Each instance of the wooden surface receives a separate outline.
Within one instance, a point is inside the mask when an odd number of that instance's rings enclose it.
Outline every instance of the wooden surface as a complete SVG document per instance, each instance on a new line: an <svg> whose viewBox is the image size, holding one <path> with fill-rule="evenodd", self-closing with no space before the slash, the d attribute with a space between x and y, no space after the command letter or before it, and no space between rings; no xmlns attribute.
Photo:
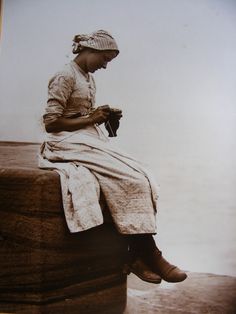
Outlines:
<svg viewBox="0 0 236 314"><path fill-rule="evenodd" d="M12 143L0 143L0 313L69 313L122 313L126 303L126 276L123 272L123 267L126 260L127 247L123 237L118 234L111 222L81 233L71 234L68 229L65 220L62 205L59 176L56 172L37 169L36 155L39 148L38 144Z"/></svg>

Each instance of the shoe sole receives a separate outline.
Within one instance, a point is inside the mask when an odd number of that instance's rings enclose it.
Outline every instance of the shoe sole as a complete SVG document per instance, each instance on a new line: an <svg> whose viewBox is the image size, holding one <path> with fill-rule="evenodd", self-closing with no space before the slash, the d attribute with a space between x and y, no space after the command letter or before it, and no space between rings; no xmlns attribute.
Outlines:
<svg viewBox="0 0 236 314"><path fill-rule="evenodd" d="M155 280L148 279L144 277L140 276L141 275L131 270L129 271L132 272L134 274L143 281L150 283L156 284L160 284L162 280L160 277L160 280L156 281L158 280L155 281Z"/></svg>
<svg viewBox="0 0 236 314"><path fill-rule="evenodd" d="M189 276L186 275L181 278L177 280L178 279L174 280L169 280L166 278L162 277L163 280L170 283L175 283L182 282Z"/></svg>

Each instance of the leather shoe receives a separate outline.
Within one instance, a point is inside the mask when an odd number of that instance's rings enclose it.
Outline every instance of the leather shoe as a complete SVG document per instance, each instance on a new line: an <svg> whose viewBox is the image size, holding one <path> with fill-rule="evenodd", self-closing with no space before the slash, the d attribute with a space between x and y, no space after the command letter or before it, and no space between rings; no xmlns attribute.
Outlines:
<svg viewBox="0 0 236 314"><path fill-rule="evenodd" d="M150 257L149 260L149 265L151 268L151 270L158 274L165 281L174 283L175 282L179 282L183 281L187 278L187 274L181 270L176 266L171 264L162 256L162 252L157 249L152 253L151 259Z"/></svg>
<svg viewBox="0 0 236 314"><path fill-rule="evenodd" d="M152 271L148 265L144 263L142 259L138 258L136 258L130 266L130 271L140 278L142 280L147 282L152 283L158 284L161 283L161 278L159 275Z"/></svg>

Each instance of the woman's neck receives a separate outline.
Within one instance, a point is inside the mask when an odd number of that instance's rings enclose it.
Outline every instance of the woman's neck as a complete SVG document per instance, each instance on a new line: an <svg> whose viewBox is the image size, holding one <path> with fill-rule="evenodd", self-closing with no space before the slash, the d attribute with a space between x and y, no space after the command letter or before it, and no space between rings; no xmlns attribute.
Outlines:
<svg viewBox="0 0 236 314"><path fill-rule="evenodd" d="M77 55L74 59L74 61L79 67L85 75L88 75L88 69L87 71L86 61L82 54Z"/></svg>
<svg viewBox="0 0 236 314"><path fill-rule="evenodd" d="M76 63L79 69L79 70L88 82L89 80L89 72L85 69L87 69L85 63L81 61L83 60L77 57L79 57L78 55L73 61Z"/></svg>

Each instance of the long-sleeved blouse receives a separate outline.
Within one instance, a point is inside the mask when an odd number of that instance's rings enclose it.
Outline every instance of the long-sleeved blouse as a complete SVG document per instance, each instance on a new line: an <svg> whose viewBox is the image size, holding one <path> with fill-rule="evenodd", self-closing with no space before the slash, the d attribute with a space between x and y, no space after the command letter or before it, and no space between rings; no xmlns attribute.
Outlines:
<svg viewBox="0 0 236 314"><path fill-rule="evenodd" d="M71 118L77 116L87 116L95 104L95 99L96 87L94 79L90 73L86 73L73 61L72 61L64 67L64 69L56 73L50 80L48 86L48 97L47 106L43 118L45 125L46 125L54 121L60 117ZM77 134L81 132L76 131L70 132L64 131L60 132L47 134L46 138L49 141L53 140L58 141L65 139L70 142L74 142ZM95 134L96 132L94 126L86 129L94 129Z"/></svg>

